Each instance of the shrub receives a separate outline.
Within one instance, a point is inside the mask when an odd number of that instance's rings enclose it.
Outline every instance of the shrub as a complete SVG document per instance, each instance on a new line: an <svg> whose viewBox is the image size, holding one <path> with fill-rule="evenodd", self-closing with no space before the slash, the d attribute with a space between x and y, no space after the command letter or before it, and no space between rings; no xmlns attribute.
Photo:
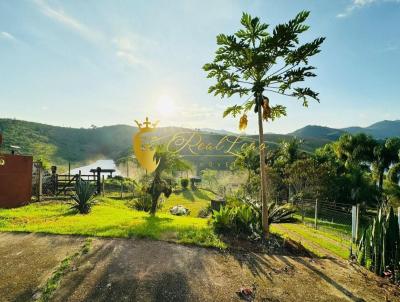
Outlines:
<svg viewBox="0 0 400 302"><path fill-rule="evenodd" d="M134 208L139 211L143 211L148 212L151 210L152 202L152 198L150 194L142 194L141 196L134 200L133 205ZM162 208L162 204L160 201L157 205L157 210L161 209Z"/></svg>
<svg viewBox="0 0 400 302"><path fill-rule="evenodd" d="M89 213L92 204L94 200L93 201L95 191L95 187L89 182L81 180L78 180L75 185L75 193L72 197L76 204L71 208L78 210L81 214L85 214Z"/></svg>
<svg viewBox="0 0 400 302"><path fill-rule="evenodd" d="M238 206L228 207L221 207L219 211L213 211L212 222L214 228L217 232L251 236L258 238L262 233L261 209L253 205L246 204L242 204ZM295 208L292 204L278 205L272 202L269 206L269 224L287 222L292 220L292 214L295 213Z"/></svg>
<svg viewBox="0 0 400 302"><path fill-rule="evenodd" d="M189 180L186 178L182 178L180 182L181 182L181 185L184 190L185 190L187 189L189 184Z"/></svg>
<svg viewBox="0 0 400 302"><path fill-rule="evenodd" d="M214 210L213 213L212 220L212 224L214 228L217 232L225 233L232 232L234 228L233 219L234 221L234 208L225 207L221 207L219 211Z"/></svg>
<svg viewBox="0 0 400 302"><path fill-rule="evenodd" d="M296 208L291 203L287 203L282 205L278 205L277 203L270 203L268 206L269 219L268 222L269 224L276 223L281 223L293 221L292 215L296 212Z"/></svg>
<svg viewBox="0 0 400 302"><path fill-rule="evenodd" d="M200 210L198 213L198 217L201 218L206 218L212 213L212 209L210 205L206 207L201 209Z"/></svg>

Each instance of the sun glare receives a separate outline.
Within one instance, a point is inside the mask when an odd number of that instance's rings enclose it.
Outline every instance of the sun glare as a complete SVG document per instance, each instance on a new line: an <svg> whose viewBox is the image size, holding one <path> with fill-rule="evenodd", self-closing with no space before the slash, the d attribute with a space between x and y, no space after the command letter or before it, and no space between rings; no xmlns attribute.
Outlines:
<svg viewBox="0 0 400 302"><path fill-rule="evenodd" d="M177 107L172 97L168 95L161 95L158 99L156 103L156 108L158 113L163 116L169 116L174 115L177 111Z"/></svg>

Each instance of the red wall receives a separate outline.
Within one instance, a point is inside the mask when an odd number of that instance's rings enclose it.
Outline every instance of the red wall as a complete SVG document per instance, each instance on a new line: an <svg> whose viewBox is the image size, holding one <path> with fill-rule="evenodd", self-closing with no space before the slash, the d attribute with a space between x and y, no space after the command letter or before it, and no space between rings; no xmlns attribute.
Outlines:
<svg viewBox="0 0 400 302"><path fill-rule="evenodd" d="M4 155L0 154L0 208L9 208L16 207L28 204L31 200L32 188L32 156L8 155Z"/></svg>

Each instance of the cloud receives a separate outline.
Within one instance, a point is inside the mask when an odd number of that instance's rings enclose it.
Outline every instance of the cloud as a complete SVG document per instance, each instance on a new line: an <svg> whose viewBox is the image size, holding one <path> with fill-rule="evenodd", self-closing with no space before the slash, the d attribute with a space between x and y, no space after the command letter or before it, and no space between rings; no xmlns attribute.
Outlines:
<svg viewBox="0 0 400 302"><path fill-rule="evenodd" d="M400 0L351 0L351 4L348 5L343 12L338 14L337 17L339 18L343 18L347 17L352 14L353 11L357 9L360 9L365 7L370 6L374 4L388 2L393 2L400 3Z"/></svg>
<svg viewBox="0 0 400 302"><path fill-rule="evenodd" d="M148 49L157 45L153 41L149 40L137 35L129 34L130 35L121 36L113 39L112 42L116 49L115 53L117 57L123 60L130 65L141 65L147 68L150 68L150 62L143 57L145 56L140 55L140 52L143 52L143 49Z"/></svg>
<svg viewBox="0 0 400 302"><path fill-rule="evenodd" d="M34 2L40 9L43 14L52 19L75 31L84 37L90 40L95 41L101 39L101 34L91 29L76 19L68 15L60 9L56 9L47 4L44 0L34 0Z"/></svg>
<svg viewBox="0 0 400 302"><path fill-rule="evenodd" d="M125 37L111 38L108 37L104 34L87 26L75 18L67 14L61 9L57 9L51 6L44 0L34 0L34 2L39 8L42 13L48 17L70 29L76 32L86 39L96 44L100 43L104 45L107 45L112 48L112 51L116 57L121 59L130 66L135 65L149 66L149 64L143 57L138 55L138 49L136 41L138 41L142 44L148 44L148 40L135 35L133 39L130 35Z"/></svg>
<svg viewBox="0 0 400 302"><path fill-rule="evenodd" d="M0 37L7 40L13 41L17 41L17 39L11 34L7 32L3 31L1 32L0 33Z"/></svg>

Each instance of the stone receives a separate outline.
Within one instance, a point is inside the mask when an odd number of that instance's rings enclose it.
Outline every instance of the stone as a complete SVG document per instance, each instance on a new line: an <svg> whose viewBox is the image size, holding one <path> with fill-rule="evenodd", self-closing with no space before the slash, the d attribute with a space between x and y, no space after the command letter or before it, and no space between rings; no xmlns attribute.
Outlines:
<svg viewBox="0 0 400 302"><path fill-rule="evenodd" d="M176 205L170 209L170 213L173 215L181 216L185 216L190 214L190 210L186 208L181 205Z"/></svg>

